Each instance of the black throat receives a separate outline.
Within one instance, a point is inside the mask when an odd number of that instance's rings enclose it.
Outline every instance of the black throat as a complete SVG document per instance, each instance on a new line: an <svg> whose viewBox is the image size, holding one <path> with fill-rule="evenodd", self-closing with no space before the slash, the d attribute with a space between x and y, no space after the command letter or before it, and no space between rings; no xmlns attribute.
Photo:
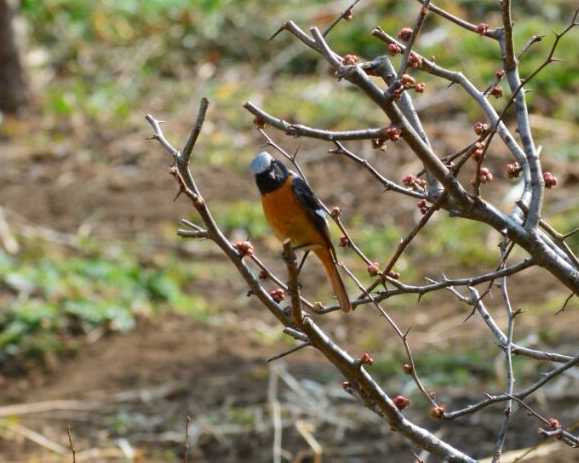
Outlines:
<svg viewBox="0 0 579 463"><path fill-rule="evenodd" d="M289 171L279 160L273 160L267 170L255 176L256 182L261 194L269 193L275 190L281 186L289 176Z"/></svg>

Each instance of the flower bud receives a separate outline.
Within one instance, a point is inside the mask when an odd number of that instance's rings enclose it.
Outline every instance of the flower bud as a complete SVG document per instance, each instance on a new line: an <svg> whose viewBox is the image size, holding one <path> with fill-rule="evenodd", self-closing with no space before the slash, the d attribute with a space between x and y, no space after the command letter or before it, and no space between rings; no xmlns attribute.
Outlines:
<svg viewBox="0 0 579 463"><path fill-rule="evenodd" d="M417 207L424 216L428 211L429 209L426 199L422 199L417 202Z"/></svg>
<svg viewBox="0 0 579 463"><path fill-rule="evenodd" d="M336 206L331 209L330 214L333 218L339 218L341 214L341 208Z"/></svg>
<svg viewBox="0 0 579 463"><path fill-rule="evenodd" d="M386 129L386 136L392 141L396 141L400 139L401 135L402 132L400 128L391 126Z"/></svg>
<svg viewBox="0 0 579 463"><path fill-rule="evenodd" d="M281 288L275 288L277 289L272 289L269 293L270 297L277 303L279 303L285 299L285 291Z"/></svg>
<svg viewBox="0 0 579 463"><path fill-rule="evenodd" d="M492 173L489 169L485 167L481 167L480 170L480 182L484 184L489 183L493 181L494 177Z"/></svg>
<svg viewBox="0 0 579 463"><path fill-rule="evenodd" d="M519 177L520 173L521 173L522 169L519 163L518 162L514 162L512 163L508 163L506 167L507 176L510 178L515 178Z"/></svg>
<svg viewBox="0 0 579 463"><path fill-rule="evenodd" d="M374 363L374 359L372 358L368 352L364 352L360 358L360 364L365 365L371 365Z"/></svg>
<svg viewBox="0 0 579 463"><path fill-rule="evenodd" d="M402 410L406 408L410 404L410 400L406 397L402 395L398 395L393 398L393 401L396 406L399 410Z"/></svg>
<svg viewBox="0 0 579 463"><path fill-rule="evenodd" d="M248 241L236 241L233 245L242 257L248 256L252 256L254 253L254 248L252 244Z"/></svg>
<svg viewBox="0 0 579 463"><path fill-rule="evenodd" d="M416 82L414 78L408 74L403 74L400 79L400 80L402 84L405 88L413 88L416 84Z"/></svg>
<svg viewBox="0 0 579 463"><path fill-rule="evenodd" d="M490 94L496 98L498 98L502 97L503 93L503 91L501 87L499 86L494 86L491 91Z"/></svg>
<svg viewBox="0 0 579 463"><path fill-rule="evenodd" d="M348 54L343 57L343 64L346 65L353 65L358 64L359 60L359 58L357 55L353 54Z"/></svg>
<svg viewBox="0 0 579 463"><path fill-rule="evenodd" d="M445 408L443 406L437 405L431 409L430 415L434 418L437 419L442 419L443 417L445 412Z"/></svg>
<svg viewBox="0 0 579 463"><path fill-rule="evenodd" d="M558 179L551 172L545 171L543 174L544 181L545 183L545 187L549 189L556 187L558 184Z"/></svg>
<svg viewBox="0 0 579 463"><path fill-rule="evenodd" d="M397 37L404 41L406 41L410 40L411 37L413 32L412 28L408 27L404 27L398 32Z"/></svg>
<svg viewBox="0 0 579 463"><path fill-rule="evenodd" d="M480 121L478 121L473 124L473 129L475 133L476 134L480 136L487 132L489 128L488 124Z"/></svg>
<svg viewBox="0 0 579 463"><path fill-rule="evenodd" d="M394 56L401 53L402 51L401 47L398 44L394 43L390 43L388 46L388 51L390 55Z"/></svg>
<svg viewBox="0 0 579 463"><path fill-rule="evenodd" d="M414 52L412 51L409 56L408 62L410 66L414 68L418 68L422 66L423 61L421 57Z"/></svg>
<svg viewBox="0 0 579 463"><path fill-rule="evenodd" d="M550 429L556 430L561 428L561 426L559 420L553 417L552 417L548 419L548 425Z"/></svg>
<svg viewBox="0 0 579 463"><path fill-rule="evenodd" d="M367 270L370 276L376 276L380 272L380 268L378 263L377 262L373 262L368 265Z"/></svg>
<svg viewBox="0 0 579 463"><path fill-rule="evenodd" d="M476 29L479 34L484 35L487 33L489 29L489 25L486 23L481 23L479 24L478 24Z"/></svg>

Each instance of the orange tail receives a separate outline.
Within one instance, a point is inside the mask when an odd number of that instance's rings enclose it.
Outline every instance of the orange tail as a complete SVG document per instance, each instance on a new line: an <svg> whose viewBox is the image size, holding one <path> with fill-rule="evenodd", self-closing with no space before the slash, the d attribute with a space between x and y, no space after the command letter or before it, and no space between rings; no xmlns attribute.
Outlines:
<svg viewBox="0 0 579 463"><path fill-rule="evenodd" d="M352 308L349 298L342 279L330 251L327 247L314 248L314 252L323 264L336 296L343 311L348 313Z"/></svg>

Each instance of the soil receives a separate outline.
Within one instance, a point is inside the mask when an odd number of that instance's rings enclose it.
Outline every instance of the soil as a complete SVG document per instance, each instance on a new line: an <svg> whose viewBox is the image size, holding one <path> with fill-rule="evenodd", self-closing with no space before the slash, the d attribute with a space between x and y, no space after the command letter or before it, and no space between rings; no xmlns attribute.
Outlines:
<svg viewBox="0 0 579 463"><path fill-rule="evenodd" d="M271 462L272 433L268 392L272 371L264 360L287 349L289 345L271 334L279 331L271 317L250 310L244 302L233 302L230 314L224 315L218 325L204 324L176 315L141 320L136 330L126 335L104 336L86 343L73 358L60 358L43 370L33 370L23 377L0 377L0 405L56 400L103 401L89 411L52 411L0 422L0 462L70 461L70 453L59 454L22 437L14 424L33 430L64 447L69 444L65 426L70 425L76 450L113 448L119 458L119 448L134 453L134 462L168 462L181 460L185 451L184 430L186 416L192 417L190 462ZM2 205L18 220L73 234L84 224L94 223L96 236L127 239L144 229L153 233L161 223L173 222L189 210L186 200L171 204L175 181L165 173L169 163L144 141L140 132L125 135L121 141L103 140L99 157L75 150L71 144L24 150L19 143L2 144L4 166L0 171L0 194ZM307 349L281 362L287 381L280 380L278 395L284 418L282 447L297 461L312 462L311 447L293 423L300 418L323 448L324 462L413 462L412 449L369 412L363 411L339 388L342 379L318 354ZM463 325L463 307L434 297L423 304L422 310L396 313L403 324L414 326L417 353L472 337L482 330L480 324ZM477 456L489 455L502 414L500 406L491 413L443 425L440 432L444 438ZM254 187L249 180L227 168L205 166L196 171L207 197L222 200L256 197ZM563 347L573 343L576 315L568 311L555 319L550 312L521 321L521 331L537 329L546 322ZM348 206L366 212L369 220L378 220L372 210L384 192L368 184L367 176L353 169L349 186L358 195L344 199ZM538 424L518 410L507 445L508 449L523 448L541 441L535 433ZM543 300L555 285L536 269L531 278L515 279L513 294ZM328 322L333 334L342 340L375 327L375 317L365 316L347 324ZM548 403L549 412L571 426L579 417L577 402L553 400ZM377 166L391 171L395 179L412 168L397 151L377 160ZM524 460L535 463L570 463L579 460L577 451L559 447L546 456ZM311 164L312 182L341 173L340 164L332 159L322 167L315 159ZM482 397L483 390L447 396L449 409ZM387 204L392 220L409 221L411 203ZM440 427L419 405L408 414L429 429ZM324 183L319 194L331 199L340 196L341 185ZM142 391L141 399L122 400L117 395L124 391ZM193 289L222 299L223 287ZM318 403L299 394L309 384ZM102 455L86 458L90 462L111 461ZM167 392L155 397L159 387L169 388ZM397 342L389 336L384 345ZM147 400L147 390L156 398Z"/></svg>
<svg viewBox="0 0 579 463"><path fill-rule="evenodd" d="M61 362L50 371L14 380L5 379L1 399L5 405L22 401L31 402L78 399L85 404L98 399L103 404L88 411L65 411L56 409L48 412L22 416L16 423L37 431L53 442L67 446L66 425L70 426L77 452L92 448L109 448L126 438L140 461L155 462L177 461L166 457L181 458L184 451L184 428L187 415L192 419L190 462L271 462L272 431L270 424L268 398L268 379L271 373L265 361L268 356L286 349L288 345L278 342L267 346L251 340L237 329L223 328L209 329L184 317L168 316L158 320L142 322L138 330L123 336L106 337L84 348L76 358ZM299 396L280 380L278 396L286 420L300 419L313 425L313 434L322 447L326 462L383 462L386 454L395 462L413 462L410 448L370 413L359 413L356 404L339 391L339 377L314 351L304 351L290 358L282 370L307 391L307 378L325 392L312 388L312 395L320 394L319 411L328 414L322 419L309 409L308 399ZM497 423L501 416L501 408L495 408L491 413L444 424L440 431L450 442L479 456L491 452ZM54 461L69 461L69 456L59 456L28 441L15 438L9 426L0 434L3 462ZM514 416L509 448L524 448L540 441L531 430L538 426L519 410ZM304 451L304 462L315 461L308 456L309 446L289 421L284 424L282 447L294 455ZM528 461L533 462L568 463L576 461L577 451L559 448L545 459L537 458ZM550 401L549 409L567 423L577 418L577 407L571 410L565 401ZM429 417L423 407L408 411L410 417L432 430L441 426ZM474 399L475 394L453 396L450 408L459 407ZM120 391L140 391L141 399L119 400ZM97 457L88 461L109 461ZM322 377L325 382L314 383Z"/></svg>

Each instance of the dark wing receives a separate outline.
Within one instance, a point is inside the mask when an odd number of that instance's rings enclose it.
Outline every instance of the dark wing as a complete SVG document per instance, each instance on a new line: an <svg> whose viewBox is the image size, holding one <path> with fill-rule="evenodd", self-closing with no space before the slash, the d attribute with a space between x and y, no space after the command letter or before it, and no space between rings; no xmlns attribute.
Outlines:
<svg viewBox="0 0 579 463"><path fill-rule="evenodd" d="M294 193L301 204L308 213L318 231L322 234L333 253L333 247L331 240L327 223L325 217L326 213L320 201L313 192L306 182L300 177L300 176L293 174L292 185Z"/></svg>

